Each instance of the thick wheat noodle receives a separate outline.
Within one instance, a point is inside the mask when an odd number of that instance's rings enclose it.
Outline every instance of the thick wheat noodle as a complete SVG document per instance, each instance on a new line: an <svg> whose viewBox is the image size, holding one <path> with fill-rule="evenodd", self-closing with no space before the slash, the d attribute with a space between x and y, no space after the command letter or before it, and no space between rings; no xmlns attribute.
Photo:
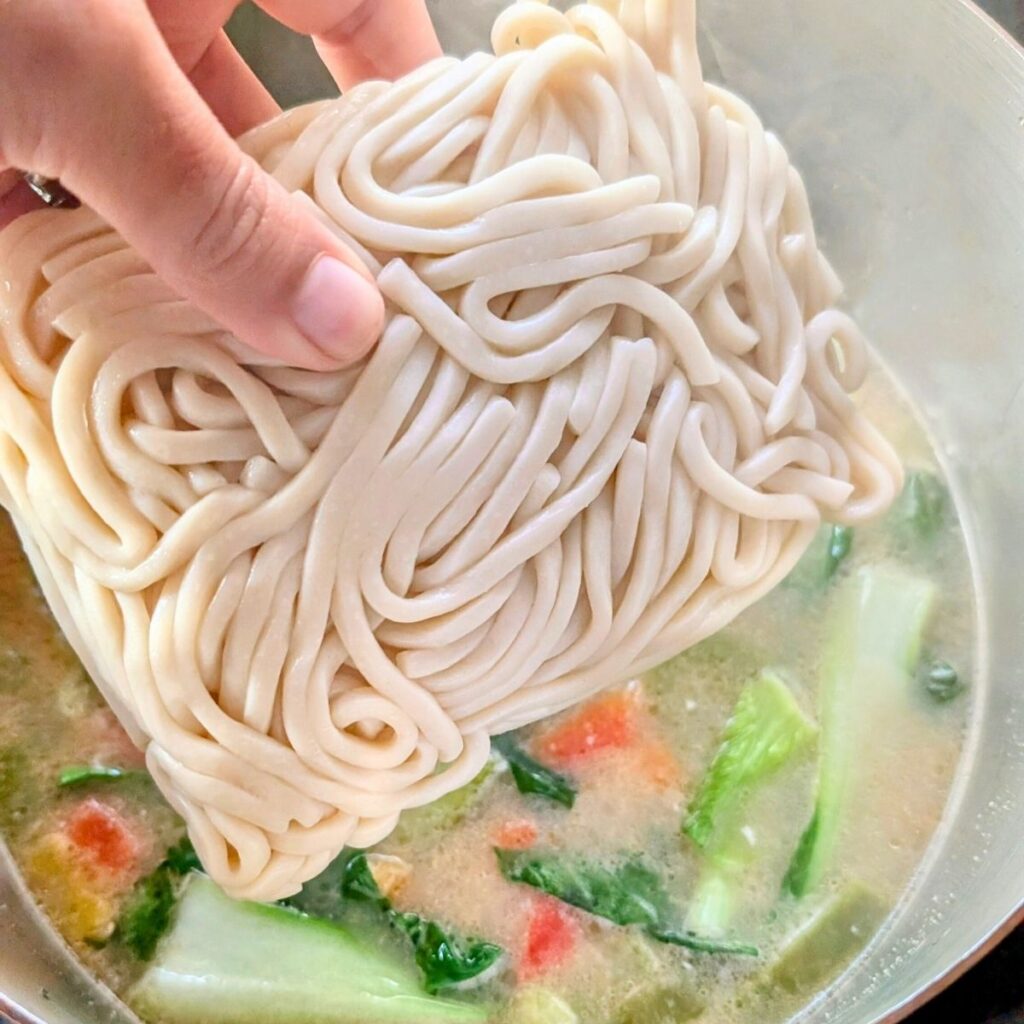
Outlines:
<svg viewBox="0 0 1024 1024"><path fill-rule="evenodd" d="M3 493L57 616L113 707L145 751L151 774L187 824L207 870L233 895L270 900L293 892L348 844L371 844L389 833L400 813L466 783L488 757L489 737L569 706L705 638L778 583L804 551L822 518L855 523L879 514L896 495L902 473L892 450L849 399L865 373L865 343L851 319L832 308L840 285L817 246L805 190L782 147L741 100L702 81L696 53L693 0L607 0L564 13L527 1L504 11L493 29L494 54L435 61L394 84L366 83L338 101L298 109L251 133L242 145L367 261L390 304L378 348L360 367L323 375L267 364L174 294L90 211L25 216L0 236L6 290L0 293L0 475Z"/></svg>

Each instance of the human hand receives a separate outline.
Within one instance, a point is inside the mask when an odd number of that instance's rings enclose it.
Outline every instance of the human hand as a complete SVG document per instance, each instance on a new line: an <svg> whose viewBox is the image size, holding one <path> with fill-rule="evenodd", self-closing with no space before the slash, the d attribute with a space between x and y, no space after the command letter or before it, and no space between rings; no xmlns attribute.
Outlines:
<svg viewBox="0 0 1024 1024"><path fill-rule="evenodd" d="M357 257L239 149L231 137L275 115L277 106L231 44L222 28L239 0L48 0L0 0L0 227L36 203L19 172L29 170L60 181L114 226L167 281L253 348L297 366L324 370L353 362L371 348L381 328L384 306L375 285ZM395 78L441 52L423 0L259 0L260 6L294 30L312 35L322 57L342 89L366 78Z"/></svg>

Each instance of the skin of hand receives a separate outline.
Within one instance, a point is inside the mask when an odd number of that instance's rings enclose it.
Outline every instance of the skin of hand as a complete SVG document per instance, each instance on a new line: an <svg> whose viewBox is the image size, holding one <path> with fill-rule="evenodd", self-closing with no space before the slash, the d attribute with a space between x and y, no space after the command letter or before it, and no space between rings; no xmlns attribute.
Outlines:
<svg viewBox="0 0 1024 1024"><path fill-rule="evenodd" d="M355 255L234 144L233 136L272 117L279 109L227 38L223 28L239 0L0 0L0 226L37 205L20 174L24 169L57 179L115 227L169 283L253 348L274 359L310 369L333 369L359 360L377 340L384 316L383 301L371 277ZM441 53L423 0L259 0L265 11L292 29L312 36L321 56L342 89L369 78L395 78Z"/></svg>

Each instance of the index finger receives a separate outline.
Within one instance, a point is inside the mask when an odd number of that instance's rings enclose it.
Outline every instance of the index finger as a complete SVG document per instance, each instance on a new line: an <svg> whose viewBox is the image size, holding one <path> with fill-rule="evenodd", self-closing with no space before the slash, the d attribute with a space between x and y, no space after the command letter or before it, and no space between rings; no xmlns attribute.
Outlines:
<svg viewBox="0 0 1024 1024"><path fill-rule="evenodd" d="M323 60L342 89L371 78L395 79L441 54L441 48L423 0L257 0L260 6L272 16L295 31L312 36Z"/></svg>

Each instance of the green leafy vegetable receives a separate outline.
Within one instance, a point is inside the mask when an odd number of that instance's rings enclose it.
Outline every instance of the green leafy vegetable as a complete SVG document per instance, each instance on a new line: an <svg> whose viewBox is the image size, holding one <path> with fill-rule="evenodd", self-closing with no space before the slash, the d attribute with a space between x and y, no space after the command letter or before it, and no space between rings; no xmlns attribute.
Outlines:
<svg viewBox="0 0 1024 1024"><path fill-rule="evenodd" d="M354 1024L482 1024L489 1016L487 1007L425 995L415 974L388 954L369 947L344 928L282 907L231 900L203 875L192 874L180 900L171 929L159 946L152 964L128 993L128 1004L145 1019L159 1020L164 1024Z"/></svg>
<svg viewBox="0 0 1024 1024"><path fill-rule="evenodd" d="M692 832L704 839L703 862L687 917L687 928L703 936L716 937L725 932L743 888L743 878L755 854L744 828L752 800L761 782L809 745L818 732L816 726L805 716L782 678L767 670L742 691L720 747L695 801L697 811L692 810L683 828L689 836ZM738 743L738 735L745 735L748 754L743 760L750 772L730 771L727 776L729 753L722 754L728 742ZM759 748L750 738L758 734L779 739ZM733 787L731 792L715 797L727 783ZM717 771L718 779L710 777Z"/></svg>
<svg viewBox="0 0 1024 1024"><path fill-rule="evenodd" d="M889 518L896 533L908 541L931 542L945 523L950 496L944 484L935 474L928 471L915 471L908 474L902 493L894 505Z"/></svg>
<svg viewBox="0 0 1024 1024"><path fill-rule="evenodd" d="M788 760L794 752L811 740L817 731L798 706L790 690L776 673L765 671L742 691L732 715L725 727L719 747L691 802L682 830L700 847L706 847L712 839L720 819L734 810L751 785L765 778Z"/></svg>
<svg viewBox="0 0 1024 1024"><path fill-rule="evenodd" d="M416 914L398 912L381 892L374 878L366 855L360 852L353 855L346 861L342 881L342 891L346 898L367 903L385 914L390 924L407 935L414 949L416 962L422 973L427 991L432 994L447 988L460 985L484 973L503 955L503 950L495 944L474 939L462 940L445 931L440 925Z"/></svg>
<svg viewBox="0 0 1024 1024"><path fill-rule="evenodd" d="M936 661L925 667L924 675L924 688L932 699L939 703L948 703L961 694L965 687L956 669L946 661Z"/></svg>
<svg viewBox="0 0 1024 1024"><path fill-rule="evenodd" d="M185 837L168 850L165 860L150 874L137 883L118 918L114 934L114 939L143 961L151 960L161 939L171 922L176 901L179 880L201 866L189 839Z"/></svg>
<svg viewBox="0 0 1024 1024"><path fill-rule="evenodd" d="M873 566L864 568L847 580L827 623L819 697L822 728L817 799L813 817L800 840L783 883L785 890L799 898L819 883L832 863L851 790L857 785L856 770L864 751L871 748L873 728L880 722L892 719L910 698L923 635L934 602L935 586L929 581L890 566Z"/></svg>
<svg viewBox="0 0 1024 1024"><path fill-rule="evenodd" d="M532 886L566 903L619 925L641 925L652 938L660 942L682 946L701 952L757 955L757 948L746 945L715 941L672 927L674 912L658 874L638 859L632 859L612 869L590 862L527 850L496 850L499 867L506 880Z"/></svg>
<svg viewBox="0 0 1024 1024"><path fill-rule="evenodd" d="M415 960L423 975L426 989L429 993L434 994L446 988L458 986L481 975L495 964L503 954L502 948L492 943L476 940L463 941L447 932L436 922L427 920L416 914L392 912L391 921L409 937L415 951Z"/></svg>
<svg viewBox="0 0 1024 1024"><path fill-rule="evenodd" d="M547 798L568 808L572 808L575 802L577 790L573 782L567 776L547 767L527 754L515 742L511 735L495 737L492 742L494 746L502 755L508 764L517 789L524 794L534 794Z"/></svg>
<svg viewBox="0 0 1024 1024"><path fill-rule="evenodd" d="M174 874L162 865L137 884L119 917L115 933L116 940L126 947L139 959L147 962L152 959L159 941L170 924L176 899Z"/></svg>
<svg viewBox="0 0 1024 1024"><path fill-rule="evenodd" d="M175 845L168 849L164 863L170 870L182 876L192 871L201 871L201 862L190 840L185 835Z"/></svg>
<svg viewBox="0 0 1024 1024"><path fill-rule="evenodd" d="M829 980L866 944L885 916L885 904L877 894L858 883L848 886L831 898L785 944L777 959L768 971L770 983L792 994L809 994Z"/></svg>
<svg viewBox="0 0 1024 1024"><path fill-rule="evenodd" d="M620 925L638 924L655 926L661 922L664 916L667 899L657 874L639 861L633 860L613 869L594 864L527 850L511 850L495 849L500 869L506 880L527 884L557 898L562 901Z"/></svg>
<svg viewBox="0 0 1024 1024"><path fill-rule="evenodd" d="M140 770L124 769L115 767L81 765L65 768L60 774L58 780L58 787L71 787L96 782L148 779L148 774Z"/></svg>

